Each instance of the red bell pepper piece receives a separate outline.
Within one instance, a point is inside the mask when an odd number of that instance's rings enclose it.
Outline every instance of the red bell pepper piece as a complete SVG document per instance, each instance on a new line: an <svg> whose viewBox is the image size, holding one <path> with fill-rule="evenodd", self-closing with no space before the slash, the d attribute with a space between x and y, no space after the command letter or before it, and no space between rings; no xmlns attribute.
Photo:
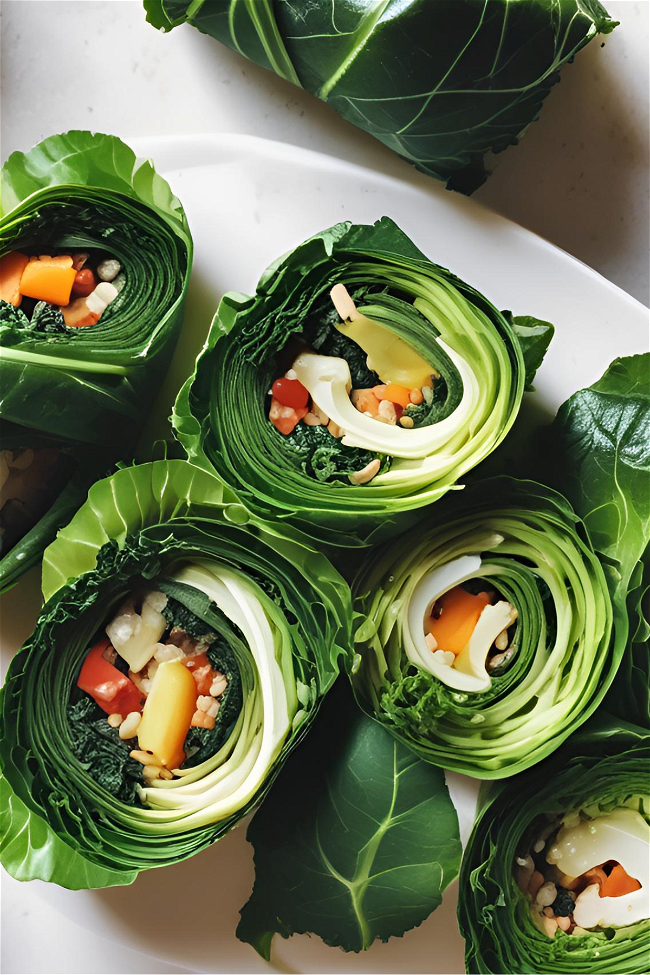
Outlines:
<svg viewBox="0 0 650 975"><path fill-rule="evenodd" d="M124 716L133 711L142 711L142 694L133 681L102 656L111 644L108 638L104 638L93 646L84 660L77 683L79 687L90 695L107 714L119 713Z"/></svg>

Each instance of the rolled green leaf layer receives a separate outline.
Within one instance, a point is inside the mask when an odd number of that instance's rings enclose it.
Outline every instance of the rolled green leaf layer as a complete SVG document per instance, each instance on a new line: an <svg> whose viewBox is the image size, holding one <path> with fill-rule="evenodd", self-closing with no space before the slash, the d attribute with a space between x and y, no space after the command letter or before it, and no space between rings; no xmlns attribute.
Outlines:
<svg viewBox="0 0 650 975"><path fill-rule="evenodd" d="M443 500L423 523L394 542L372 552L352 585L361 619L355 637L357 653L351 667L352 683L361 706L423 758L443 767L486 779L510 776L538 762L559 747L595 710L613 679L625 648L612 635L613 612L603 570L592 550L582 525L563 496L532 482L498 478L477 483ZM476 624L455 647L432 620L437 616L442 624L455 617L443 596L453 590L465 606L477 598Z"/></svg>
<svg viewBox="0 0 650 975"><path fill-rule="evenodd" d="M347 546L363 543L391 530L402 515L435 501L502 441L515 419L525 390L549 341L553 326L533 319L514 319L501 313L474 289L424 257L392 221L385 217L372 226L340 224L308 240L266 270L252 299L230 293L223 298L194 374L179 393L172 422L192 462L216 474L252 512L294 523L323 543ZM411 391L420 401L408 400L402 420L382 423L351 405L343 388L346 374L348 393L367 393L374 383L392 382L375 363L355 328L361 321L382 334L383 349L391 342L400 348L382 361L400 363L406 346L433 376L432 386ZM269 421L269 392L276 379L301 360L301 376L327 419L337 416L335 425L306 426L309 416L286 436ZM356 306L357 318L344 326L329 294L335 285L344 285ZM338 401L333 391L338 381L341 395ZM313 363L321 372L314 380Z"/></svg>
<svg viewBox="0 0 650 975"><path fill-rule="evenodd" d="M132 450L173 352L182 319L182 307L191 268L192 242L180 202L148 161L138 160L130 148L113 136L74 131L48 138L26 153L14 152L1 169L2 207L0 214L0 260L14 254L20 258L67 255L100 262L108 258L121 272L101 280L87 269L92 288L109 278L103 288L115 296L92 326L73 327L63 318L78 298L74 290L66 305L24 294L12 296L7 276L3 270L3 298L0 302L0 450L5 464L26 463L10 453L45 448L60 452L61 480L67 494L55 489L42 517L36 517L28 527L29 536L7 544L16 532L3 530L4 544L0 543L0 589L12 585L19 573L33 563L81 501L91 481Z"/></svg>
<svg viewBox="0 0 650 975"><path fill-rule="evenodd" d="M492 167L491 155L515 144L539 112L562 67L598 33L608 34L616 25L598 0L527 0L513 4L503 0L485 0L481 3L458 0L363 0L333 4L331 0L254 0L244 3L233 0L143 0L149 23L166 32L186 22L250 59L326 101L348 121L365 130L429 175L446 181L448 187L470 193L483 183Z"/></svg>
<svg viewBox="0 0 650 975"><path fill-rule="evenodd" d="M141 870L182 860L218 839L260 801L288 754L307 729L337 673L337 658L349 641L349 589L322 554L253 520L209 475L180 460L123 469L92 487L88 501L45 554L44 590L48 599L32 636L13 661L4 687L0 752L3 773L2 864L17 879L41 878L74 888L130 883ZM192 617L214 638L241 700L230 712L215 751L199 734L177 775L147 781L139 758L128 757L137 744L125 743L77 682L94 645L133 588L141 585L164 593L176 610L171 622L191 635ZM220 706L225 713L229 705L225 695Z"/></svg>
<svg viewBox="0 0 650 975"><path fill-rule="evenodd" d="M650 809L648 791L650 740L646 731L621 722L598 721L565 745L557 755L506 784L494 787L476 822L462 862L459 891L459 923L467 944L466 954L467 972L548 975L579 973L638 975L646 972L650 950L649 890L641 887L623 907L642 919L629 924L603 924L587 929L570 921L576 914L576 895L583 883L573 883L573 892L550 880L550 894L540 900L549 901L556 894L554 905L541 914L533 871L544 870L559 878L553 868L553 848L562 827L575 844L576 826L581 827L580 845L584 844L585 830L597 841L606 823L616 820L625 845L616 845L629 855L624 869L647 880ZM622 896L600 898L599 893L592 900L601 914L619 916ZM607 842L592 853L592 858L618 860L620 855ZM629 863L630 851L637 854L636 862ZM632 832L632 845L624 834ZM556 868L562 871L562 858ZM611 861L604 870L611 872Z"/></svg>

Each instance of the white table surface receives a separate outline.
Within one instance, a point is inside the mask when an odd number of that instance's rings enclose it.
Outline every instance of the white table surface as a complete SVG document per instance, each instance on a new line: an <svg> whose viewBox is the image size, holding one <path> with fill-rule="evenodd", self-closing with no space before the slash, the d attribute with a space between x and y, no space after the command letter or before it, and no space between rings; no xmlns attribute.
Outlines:
<svg viewBox="0 0 650 975"><path fill-rule="evenodd" d="M146 24L139 0L3 0L1 6L2 110L0 134L2 159L16 149L25 149L48 134L70 128L89 128L118 134L127 140L143 135L207 132L247 132L326 152L390 174L403 174L409 167L373 139L344 122L326 106L186 26L163 37ZM504 153L496 171L475 198L572 253L642 301L648 304L648 0L608 0L608 10L623 23L608 39L595 42L568 68L521 145ZM3 873L0 885L2 904L0 969L5 973L158 973L190 971L167 965L85 931L36 896L31 885L20 885Z"/></svg>

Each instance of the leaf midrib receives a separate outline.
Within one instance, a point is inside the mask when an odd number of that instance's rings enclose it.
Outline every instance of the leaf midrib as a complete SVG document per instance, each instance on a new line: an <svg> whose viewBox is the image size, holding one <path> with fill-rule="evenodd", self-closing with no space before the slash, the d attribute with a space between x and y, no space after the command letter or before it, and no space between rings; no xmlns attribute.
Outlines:
<svg viewBox="0 0 650 975"><path fill-rule="evenodd" d="M327 869L336 880L349 890L355 917L358 925L363 949L369 948L374 939L363 911L363 900L371 878L371 869L383 838L393 823L393 813L397 797L399 774L397 770L397 749L393 744L393 786L389 808L384 818L378 825L371 839L367 842L357 863L357 867L351 880L347 879L336 869L327 856L317 833L318 851Z"/></svg>

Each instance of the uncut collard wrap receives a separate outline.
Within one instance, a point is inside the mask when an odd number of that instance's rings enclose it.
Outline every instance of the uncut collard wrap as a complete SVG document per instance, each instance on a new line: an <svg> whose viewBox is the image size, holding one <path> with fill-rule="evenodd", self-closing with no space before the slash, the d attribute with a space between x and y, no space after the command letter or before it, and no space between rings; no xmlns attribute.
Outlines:
<svg viewBox="0 0 650 975"><path fill-rule="evenodd" d="M47 138L26 153L14 152L1 169L0 256L22 248L38 247L38 253L99 249L118 259L126 275L122 290L92 327L36 330L26 315L7 302L0 303L0 449L53 446L70 458L68 488L23 543L18 543L0 562L0 587L7 587L36 559L80 501L93 477L107 470L111 461L129 454L171 358L181 324L183 303L191 269L192 243L182 205L149 161L137 159L132 150L115 136L75 131Z"/></svg>
<svg viewBox="0 0 650 975"><path fill-rule="evenodd" d="M650 919L620 927L610 927L566 934L559 929L552 939L533 922L530 899L516 885L516 856L523 858L544 824L557 817L583 812L591 820L622 805L637 810L650 822L649 770L650 766L650 736L646 730L601 716L565 744L556 755L508 782L492 786L477 819L464 854L459 883L459 923L466 942L466 966L469 973L506 973L510 975L569 975L588 972L597 975L641 975L647 971L650 952Z"/></svg>
<svg viewBox="0 0 650 975"><path fill-rule="evenodd" d="M459 478L491 453L507 434L517 416L524 392L541 362L553 330L549 323L499 312L488 299L447 270L429 261L391 219L384 217L373 225L338 224L301 244L267 268L253 297L232 293L223 297L194 373L179 393L171 421L192 463L216 474L249 509L262 516L292 523L323 544L349 547L366 543L394 530L405 514L441 498ZM410 345L438 374L426 424L412 433L431 431L437 444L423 457L387 457L355 446L349 434L338 440L322 426L320 445L315 451L306 441L313 434L301 423L290 438L282 435L269 421L268 391L276 375L291 364L284 350L301 335L318 351L327 328L342 343L333 323L340 321L328 294L333 286L344 282L360 313ZM351 340L343 351L335 344L327 355L348 357L354 385L356 372L367 372L365 353ZM380 456L382 468L369 484L350 484L349 474L375 458ZM386 427L372 421L373 435L379 443ZM412 431L399 429L406 440Z"/></svg>
<svg viewBox="0 0 650 975"><path fill-rule="evenodd" d="M604 573L583 526L564 497L537 483L504 477L480 481L448 497L428 513L421 525L371 554L353 584L359 618L351 676L360 705L424 759L446 768L487 779L509 776L532 765L553 751L591 715L603 698L614 677L626 645L623 627L613 636L614 615ZM449 567L457 572L452 581L477 580L492 586L518 610L511 660L493 672L485 686L451 668L435 663L424 638L424 616L437 591L429 579Z"/></svg>
<svg viewBox="0 0 650 975"><path fill-rule="evenodd" d="M149 22L166 32L186 22L283 78L319 97L352 123L376 137L427 174L446 181L448 187L470 193L483 183L492 165L492 155L516 143L537 115L548 92L560 77L560 68L599 33L607 34L617 25L597 0L387 0L246 0L143 0Z"/></svg>
<svg viewBox="0 0 650 975"><path fill-rule="evenodd" d="M348 587L324 557L305 545L253 520L209 475L182 461L162 461L124 469L91 487L89 499L44 556L44 590L47 600L32 636L12 662L2 694L2 864L21 881L37 878L76 888L129 884L141 870L180 861L219 839L260 801L290 750L303 736L337 673L337 659L348 644L351 612ZM204 593L240 616L230 627L240 638L230 640L241 674L243 703L235 726L219 751L178 778L145 788L143 802L124 803L90 776L73 750L66 706L74 695L81 662L93 637L135 579L158 579L182 563L184 579L200 589L190 608L212 624ZM256 641L249 637L249 619L256 620L267 638ZM223 602L226 589L236 594L236 607Z"/></svg>

